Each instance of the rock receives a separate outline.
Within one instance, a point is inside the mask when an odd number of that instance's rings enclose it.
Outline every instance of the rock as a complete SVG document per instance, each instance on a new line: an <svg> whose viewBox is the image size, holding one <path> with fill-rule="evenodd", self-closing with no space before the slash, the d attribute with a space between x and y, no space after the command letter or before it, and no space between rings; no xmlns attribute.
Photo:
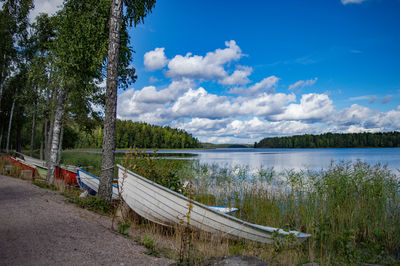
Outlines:
<svg viewBox="0 0 400 266"><path fill-rule="evenodd" d="M233 255L231 256L227 256L216 258L212 258L204 260L201 264L201 265L208 266L220 265L241 266L264 266L268 264L254 257L239 255Z"/></svg>

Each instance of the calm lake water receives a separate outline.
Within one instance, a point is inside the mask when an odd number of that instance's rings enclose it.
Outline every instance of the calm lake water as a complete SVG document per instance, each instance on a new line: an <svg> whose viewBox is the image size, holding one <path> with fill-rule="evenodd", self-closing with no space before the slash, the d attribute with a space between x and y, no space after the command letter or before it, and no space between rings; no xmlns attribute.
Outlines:
<svg viewBox="0 0 400 266"><path fill-rule="evenodd" d="M316 170L328 167L332 161L336 162L345 161L355 162L359 160L373 165L378 163L385 164L397 174L400 174L397 169L400 169L400 148L349 148L327 149L289 149L235 148L229 148L225 149L195 150L158 151L159 155L165 154L174 158L183 158L198 159L201 163L216 164L223 167L236 166L247 166L251 169L257 169L270 167L274 167L275 170L280 171L287 169L293 169L297 170L304 169ZM187 154L193 155L193 157L187 157Z"/></svg>

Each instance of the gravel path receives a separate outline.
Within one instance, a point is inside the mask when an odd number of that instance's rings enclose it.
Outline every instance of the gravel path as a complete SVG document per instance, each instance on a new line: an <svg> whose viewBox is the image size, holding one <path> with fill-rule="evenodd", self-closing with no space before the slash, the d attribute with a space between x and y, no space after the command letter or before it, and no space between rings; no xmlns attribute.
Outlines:
<svg viewBox="0 0 400 266"><path fill-rule="evenodd" d="M174 262L165 258L157 258L145 255L146 249L132 240L124 237L110 230L111 224L111 219L77 207L65 202L65 198L59 193L39 188L29 182L18 179L0 175L0 265L167 265Z"/></svg>

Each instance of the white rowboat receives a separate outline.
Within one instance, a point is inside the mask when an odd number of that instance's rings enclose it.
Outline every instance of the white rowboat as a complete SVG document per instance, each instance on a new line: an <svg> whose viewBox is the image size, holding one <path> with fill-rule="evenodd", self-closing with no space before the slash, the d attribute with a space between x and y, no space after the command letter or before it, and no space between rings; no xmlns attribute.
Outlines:
<svg viewBox="0 0 400 266"><path fill-rule="evenodd" d="M32 165L46 169L47 169L46 162L46 161L34 158L30 156L17 152L16 153L22 156L24 160Z"/></svg>
<svg viewBox="0 0 400 266"><path fill-rule="evenodd" d="M90 195L96 195L99 187L100 181L99 177L96 176L85 171L81 169L78 169L77 174L77 180L79 185L82 190L87 190ZM112 199L114 200L118 199L119 195L118 192L118 188L116 184L113 184L112 190Z"/></svg>
<svg viewBox="0 0 400 266"><path fill-rule="evenodd" d="M281 229L249 223L232 216L225 214L198 202L191 200L180 194L166 188L118 165L118 180L122 198L134 211L143 217L156 223L163 225L171 226L187 221L187 217L190 205L192 206L189 224L194 228L226 237L234 239L246 239L263 243L270 243L274 242L273 235L281 237L292 235L300 242L305 240L311 235L295 231L285 231Z"/></svg>

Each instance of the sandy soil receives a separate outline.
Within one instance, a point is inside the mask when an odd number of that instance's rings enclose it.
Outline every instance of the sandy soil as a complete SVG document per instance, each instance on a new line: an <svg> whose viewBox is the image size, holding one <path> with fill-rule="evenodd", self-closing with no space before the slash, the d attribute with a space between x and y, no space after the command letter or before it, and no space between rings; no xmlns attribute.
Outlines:
<svg viewBox="0 0 400 266"><path fill-rule="evenodd" d="M46 190L35 186L28 181L4 176L0 176L0 265L167 265L174 262L165 258L156 258L143 254L147 249L131 240L110 230L111 226L111 219L77 207L65 202L65 198L57 192Z"/></svg>

